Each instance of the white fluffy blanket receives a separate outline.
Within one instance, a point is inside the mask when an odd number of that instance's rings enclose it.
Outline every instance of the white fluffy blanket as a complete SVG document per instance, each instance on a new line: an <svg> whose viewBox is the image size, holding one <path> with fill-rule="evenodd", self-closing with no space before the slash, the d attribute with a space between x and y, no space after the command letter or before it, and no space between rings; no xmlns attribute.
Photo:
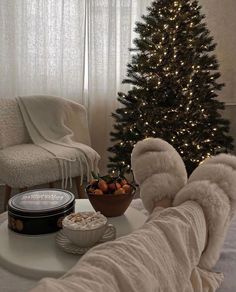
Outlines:
<svg viewBox="0 0 236 292"><path fill-rule="evenodd" d="M64 276L58 280L52 279L44 279L30 292L96 292L159 292L213 292L218 288L223 278L221 274L212 273L197 267L206 243L206 236L207 230L206 223L202 209L196 202L189 201L175 208L170 208L160 211L157 207L153 212L147 223L140 229L131 234L111 242L106 243L96 247L91 250Z"/></svg>
<svg viewBox="0 0 236 292"><path fill-rule="evenodd" d="M72 163L78 163L81 171L81 182L85 173L90 180L91 175L91 171L97 172L98 164L100 157L97 152L90 147L90 139L86 111L82 105L65 99L51 96L27 96L25 97L18 97L18 101L22 115L32 141L39 146L52 153L55 157L60 162L62 174L62 182L65 178L65 188L67 183L67 179L72 177L70 174Z"/></svg>

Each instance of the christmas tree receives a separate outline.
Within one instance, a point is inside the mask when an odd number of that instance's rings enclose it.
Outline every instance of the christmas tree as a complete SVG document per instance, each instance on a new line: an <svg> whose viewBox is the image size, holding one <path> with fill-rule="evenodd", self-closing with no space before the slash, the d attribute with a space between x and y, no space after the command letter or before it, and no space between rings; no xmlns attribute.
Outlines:
<svg viewBox="0 0 236 292"><path fill-rule="evenodd" d="M127 78L122 82L133 85L127 93L118 93L118 101L123 105L112 114L115 120L114 130L111 134L111 140L116 143L107 150L113 153L108 168L125 172L130 171L130 155L135 144L146 137L159 137L173 145L183 158L189 174L206 158L221 152L227 152L233 149L233 140L229 133L229 121L222 118L219 111L224 109L224 103L216 99L217 93L225 85L216 81L220 76L217 59L213 52L216 46L204 21L205 16L201 12L201 7L197 0L155 0L148 9L147 15L142 17L143 21L136 23L135 31L139 35L134 41L135 46L131 49L132 59L128 65Z"/></svg>

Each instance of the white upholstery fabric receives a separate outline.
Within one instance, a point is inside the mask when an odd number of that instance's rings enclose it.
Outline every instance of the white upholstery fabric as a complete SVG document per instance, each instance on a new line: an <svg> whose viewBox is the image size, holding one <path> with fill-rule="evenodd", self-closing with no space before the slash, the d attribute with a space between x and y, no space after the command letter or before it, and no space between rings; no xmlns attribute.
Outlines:
<svg viewBox="0 0 236 292"><path fill-rule="evenodd" d="M58 162L52 154L40 147L36 145L32 144L24 144L20 145L13 146L0 150L0 179L6 184L12 187L18 188L23 187L28 187L55 181L60 180L62 176ZM74 164L71 171L72 177L80 175L80 170L78 165Z"/></svg>
<svg viewBox="0 0 236 292"><path fill-rule="evenodd" d="M16 99L0 99L0 149L6 148L6 147L19 144L28 143L30 142L30 138L23 121L23 119L17 102Z"/></svg>
<svg viewBox="0 0 236 292"><path fill-rule="evenodd" d="M14 188L32 187L33 186L63 179L68 176L68 169L65 169L64 165L61 166L55 156L41 147L33 144L26 128L18 103L16 99L0 99L0 181ZM69 174L70 178L82 175L81 168L87 169L86 168L85 162L82 160L80 164L76 163L71 164L69 168ZM84 116L80 115L78 116L74 126L84 131L83 134L87 133L89 138L88 127L87 128L86 121L82 118L87 115L84 112ZM63 152L64 156L71 156L70 150L64 147ZM78 112L74 112L75 117ZM69 102L74 104L78 105L77 103ZM78 120L82 122L79 125ZM88 139L85 141L89 143ZM82 140L81 143L85 143Z"/></svg>

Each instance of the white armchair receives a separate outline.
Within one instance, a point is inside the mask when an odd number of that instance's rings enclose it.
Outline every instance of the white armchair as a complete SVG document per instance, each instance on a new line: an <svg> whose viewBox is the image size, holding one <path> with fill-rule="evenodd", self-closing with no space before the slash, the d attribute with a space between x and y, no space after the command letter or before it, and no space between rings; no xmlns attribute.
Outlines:
<svg viewBox="0 0 236 292"><path fill-rule="evenodd" d="M53 155L44 149L32 143L24 123L18 103L16 99L0 99L0 182L5 183L5 190L4 207L6 208L9 199L11 195L12 188L20 189L20 191L25 191L27 188L43 184L48 183L50 187L53 187L53 183L62 179L62 176L58 160L54 159ZM71 170L71 177L75 179L78 193L80 198L84 196L83 189L80 182L80 168L74 166Z"/></svg>

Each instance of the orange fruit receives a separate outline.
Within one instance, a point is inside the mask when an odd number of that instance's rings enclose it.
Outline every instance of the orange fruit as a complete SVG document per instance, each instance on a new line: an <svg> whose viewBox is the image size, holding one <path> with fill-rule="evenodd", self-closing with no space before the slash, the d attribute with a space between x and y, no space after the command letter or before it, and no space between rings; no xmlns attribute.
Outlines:
<svg viewBox="0 0 236 292"><path fill-rule="evenodd" d="M104 192L106 192L108 190L108 186L106 182L104 180L100 179L98 183L98 188Z"/></svg>
<svg viewBox="0 0 236 292"><path fill-rule="evenodd" d="M103 191L100 189L95 189L94 192L95 195L103 195Z"/></svg>
<svg viewBox="0 0 236 292"><path fill-rule="evenodd" d="M116 195L121 195L125 194L125 190L122 188L117 189L114 193Z"/></svg>
<svg viewBox="0 0 236 292"><path fill-rule="evenodd" d="M126 192L127 194L131 192L131 186L127 184L126 184L121 187L125 190L125 194Z"/></svg>

